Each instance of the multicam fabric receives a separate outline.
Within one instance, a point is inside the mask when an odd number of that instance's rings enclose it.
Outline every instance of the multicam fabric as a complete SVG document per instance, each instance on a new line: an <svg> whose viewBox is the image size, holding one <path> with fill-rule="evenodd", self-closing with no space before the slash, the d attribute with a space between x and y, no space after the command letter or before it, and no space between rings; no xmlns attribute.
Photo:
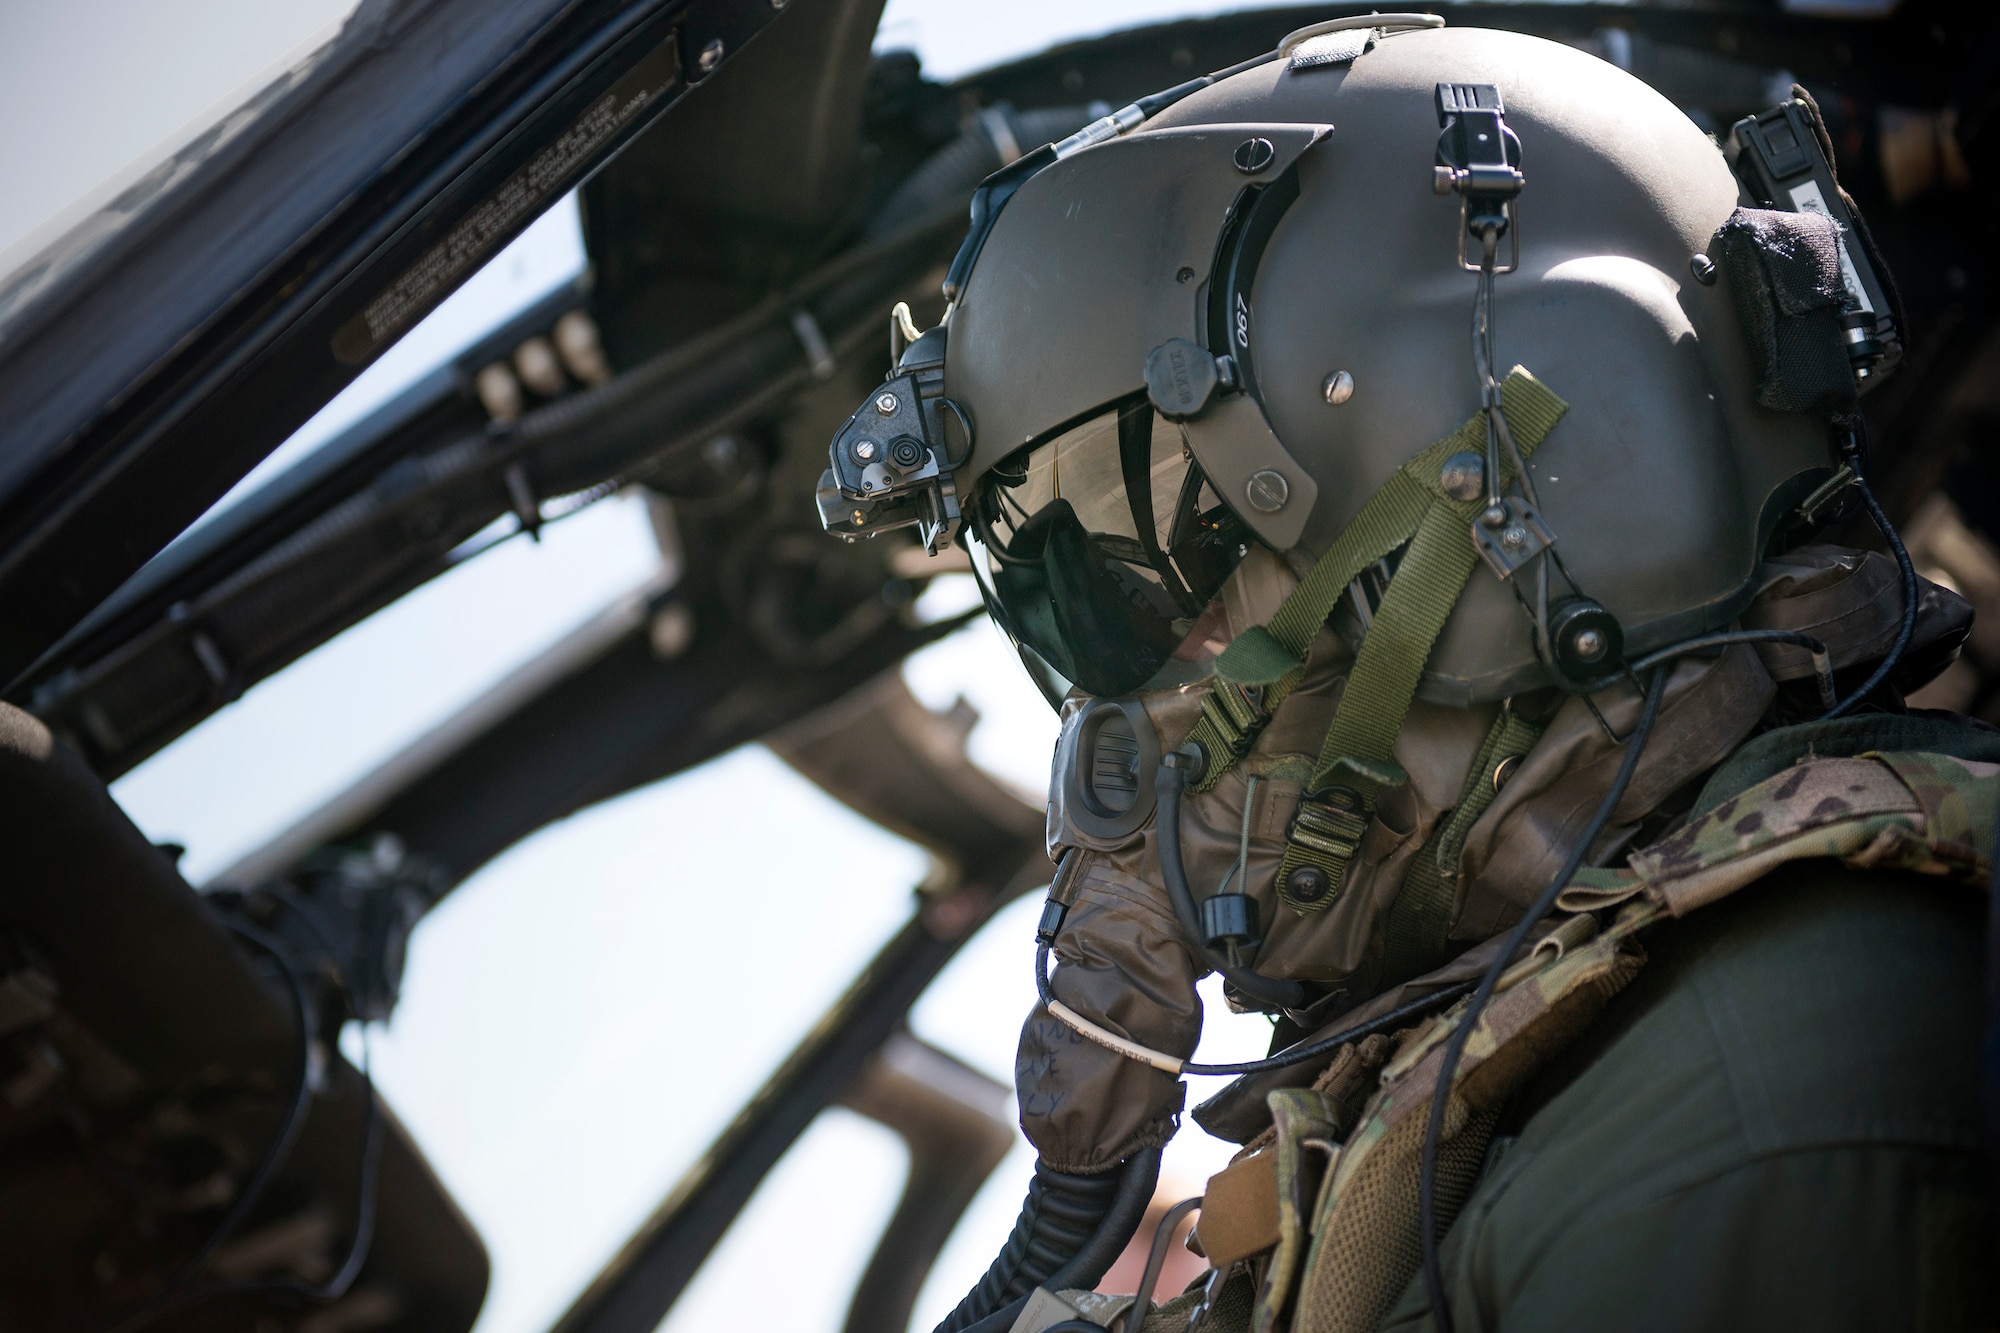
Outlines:
<svg viewBox="0 0 2000 1333"><path fill-rule="evenodd" d="M1854 757L1808 759L1724 801L1677 833L1629 857L1627 869L1583 870L1558 901L1563 911L1595 910L1636 897L1677 917L1744 887L1784 861L1833 856L1856 868L1899 869L1984 884L1991 873L1995 838L1994 811L2000 803L2000 765L1918 752L1874 753Z"/></svg>
<svg viewBox="0 0 2000 1333"><path fill-rule="evenodd" d="M1723 801L1677 833L1630 856L1627 869L1583 871L1559 907L1577 913L1618 909L1613 925L1592 937L1594 919L1579 915L1556 934L1579 943L1541 949L1516 966L1478 1020L1453 1079L1439 1164L1439 1214L1447 1226L1476 1184L1493 1123L1509 1094L1577 1037L1645 962L1635 933L1661 916L1681 916L1747 886L1785 861L1832 856L1853 867L1910 871L1982 886L1991 879L2000 802L2000 765L1913 751L1808 759ZM1259 1333L1364 1333L1375 1328L1422 1262L1417 1207L1418 1156L1446 1042L1463 1017L1462 1005L1406 1033L1352 1132L1339 1136L1336 1111L1321 1092L1291 1089L1271 1093L1279 1183L1279 1241L1268 1260L1251 1325Z"/></svg>
<svg viewBox="0 0 2000 1333"><path fill-rule="evenodd" d="M1382 1076L1382 1085L1343 1144L1316 1204L1310 1229L1312 1236L1290 1326L1294 1333L1363 1333L1373 1329L1417 1270L1421 1255L1417 1199L1419 1154L1445 1042L1462 1017L1462 1006L1411 1033ZM1636 974L1643 958L1624 931L1615 931L1557 957L1552 950L1539 970L1498 994L1481 1015L1455 1073L1439 1158L1438 1214L1448 1224L1476 1184L1493 1124L1504 1101L1526 1077L1583 1030L1604 1004ZM1258 1311L1282 1305L1275 1293Z"/></svg>

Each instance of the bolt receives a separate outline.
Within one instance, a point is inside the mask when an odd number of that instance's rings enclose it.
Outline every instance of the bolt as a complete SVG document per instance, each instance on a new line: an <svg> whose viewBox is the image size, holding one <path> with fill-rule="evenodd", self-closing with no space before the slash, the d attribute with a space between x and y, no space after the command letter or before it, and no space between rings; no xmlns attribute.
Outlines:
<svg viewBox="0 0 2000 1333"><path fill-rule="evenodd" d="M1176 272L1176 281L1180 284L1185 284L1192 281L1196 275L1195 270L1191 267L1183 266Z"/></svg>
<svg viewBox="0 0 2000 1333"><path fill-rule="evenodd" d="M1354 377L1347 370L1336 370L1328 375L1322 385L1323 395L1327 404L1337 406L1343 404L1352 398L1355 388Z"/></svg>
<svg viewBox="0 0 2000 1333"><path fill-rule="evenodd" d="M900 409L900 400L896 394L884 391L873 401L878 414L886 417L894 415Z"/></svg>
<svg viewBox="0 0 2000 1333"><path fill-rule="evenodd" d="M1585 629L1575 636L1572 645L1575 655L1583 661L1594 662L1603 656L1607 646L1604 637L1599 631L1592 629Z"/></svg>
<svg viewBox="0 0 2000 1333"><path fill-rule="evenodd" d="M724 56L725 48L723 41L718 38L707 42L697 56L697 65L701 74L706 75L712 73L720 64Z"/></svg>
<svg viewBox="0 0 2000 1333"><path fill-rule="evenodd" d="M1284 507L1289 497L1289 486L1285 477L1275 470L1263 469L1252 474L1246 484L1246 499L1253 509L1263 513L1275 513Z"/></svg>
<svg viewBox="0 0 2000 1333"><path fill-rule="evenodd" d="M1692 274L1699 283L1705 286L1713 286L1717 280L1718 270L1714 261L1704 253L1697 252L1691 256L1690 267Z"/></svg>
<svg viewBox="0 0 2000 1333"><path fill-rule="evenodd" d="M1525 529L1518 525L1509 525L1500 533L1499 542L1503 549L1513 552L1519 552L1527 547L1529 535Z"/></svg>
<svg viewBox="0 0 2000 1333"><path fill-rule="evenodd" d="M854 456L859 460L865 462L872 461L877 455L877 446L875 441L864 438L856 443L853 449Z"/></svg>
<svg viewBox="0 0 2000 1333"><path fill-rule="evenodd" d="M1326 895L1331 886L1329 878L1324 871L1316 866L1297 866L1289 876L1286 883L1288 894L1293 901L1305 904L1315 903Z"/></svg>
<svg viewBox="0 0 2000 1333"><path fill-rule="evenodd" d="M1258 137L1243 141L1235 151L1233 160L1237 169L1245 174L1257 174L1269 166L1275 158L1275 148L1269 139Z"/></svg>
<svg viewBox="0 0 2000 1333"><path fill-rule="evenodd" d="M1484 490L1484 460L1478 453L1462 452L1448 457L1440 472L1439 487L1449 498L1464 503L1478 499Z"/></svg>

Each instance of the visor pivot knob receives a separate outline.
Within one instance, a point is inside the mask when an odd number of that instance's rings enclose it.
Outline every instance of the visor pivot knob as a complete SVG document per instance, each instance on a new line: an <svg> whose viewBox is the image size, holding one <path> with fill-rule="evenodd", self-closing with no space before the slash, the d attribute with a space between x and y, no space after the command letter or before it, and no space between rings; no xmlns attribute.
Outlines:
<svg viewBox="0 0 2000 1333"><path fill-rule="evenodd" d="M1246 484L1246 499L1252 508L1263 513L1273 513L1283 508L1289 499L1289 485L1283 474L1271 469L1262 469L1252 474Z"/></svg>
<svg viewBox="0 0 2000 1333"><path fill-rule="evenodd" d="M874 407L880 416L893 416L899 409L901 405L898 396L890 392L883 392L874 399Z"/></svg>
<svg viewBox="0 0 2000 1333"><path fill-rule="evenodd" d="M1245 174L1254 175L1269 167L1276 155L1275 147L1269 139L1257 137L1242 141L1235 151L1233 158L1236 168Z"/></svg>
<svg viewBox="0 0 2000 1333"><path fill-rule="evenodd" d="M1462 452L1447 457L1439 476L1439 488L1448 498L1465 504L1479 498L1485 493L1484 459L1478 453Z"/></svg>
<svg viewBox="0 0 2000 1333"><path fill-rule="evenodd" d="M1693 276L1703 286L1713 286L1717 282L1718 274L1717 265L1711 257L1704 253L1697 252L1690 257L1690 268Z"/></svg>
<svg viewBox="0 0 2000 1333"><path fill-rule="evenodd" d="M1352 398L1355 388L1354 377L1347 370L1337 370L1326 377L1322 387L1325 400L1329 405L1338 406L1344 404Z"/></svg>

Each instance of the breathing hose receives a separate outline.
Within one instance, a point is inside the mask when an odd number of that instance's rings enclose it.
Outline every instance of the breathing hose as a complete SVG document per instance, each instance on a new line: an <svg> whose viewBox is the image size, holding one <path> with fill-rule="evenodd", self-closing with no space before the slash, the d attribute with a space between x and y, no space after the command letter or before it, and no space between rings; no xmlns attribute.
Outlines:
<svg viewBox="0 0 2000 1333"><path fill-rule="evenodd" d="M1088 1177L1057 1172L1040 1160L1012 1234L985 1275L934 1333L1006 1333L1035 1289L1091 1289L1100 1281L1140 1226L1157 1184L1162 1150L1156 1145L1125 1159L1114 1171Z"/></svg>

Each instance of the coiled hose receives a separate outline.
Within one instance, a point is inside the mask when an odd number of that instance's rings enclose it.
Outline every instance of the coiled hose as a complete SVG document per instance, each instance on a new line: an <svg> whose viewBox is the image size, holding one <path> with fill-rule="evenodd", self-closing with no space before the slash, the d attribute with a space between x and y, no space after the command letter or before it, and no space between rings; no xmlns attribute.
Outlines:
<svg viewBox="0 0 2000 1333"><path fill-rule="evenodd" d="M1089 1177L1058 1172L1039 1161L1014 1230L987 1272L953 1312L937 1326L935 1333L1004 1333L1018 1317L1029 1295L1039 1286L1053 1290L1093 1288L1113 1264L1139 1226L1152 1199L1160 1171L1161 1148L1153 1147L1128 1157L1115 1171Z"/></svg>

